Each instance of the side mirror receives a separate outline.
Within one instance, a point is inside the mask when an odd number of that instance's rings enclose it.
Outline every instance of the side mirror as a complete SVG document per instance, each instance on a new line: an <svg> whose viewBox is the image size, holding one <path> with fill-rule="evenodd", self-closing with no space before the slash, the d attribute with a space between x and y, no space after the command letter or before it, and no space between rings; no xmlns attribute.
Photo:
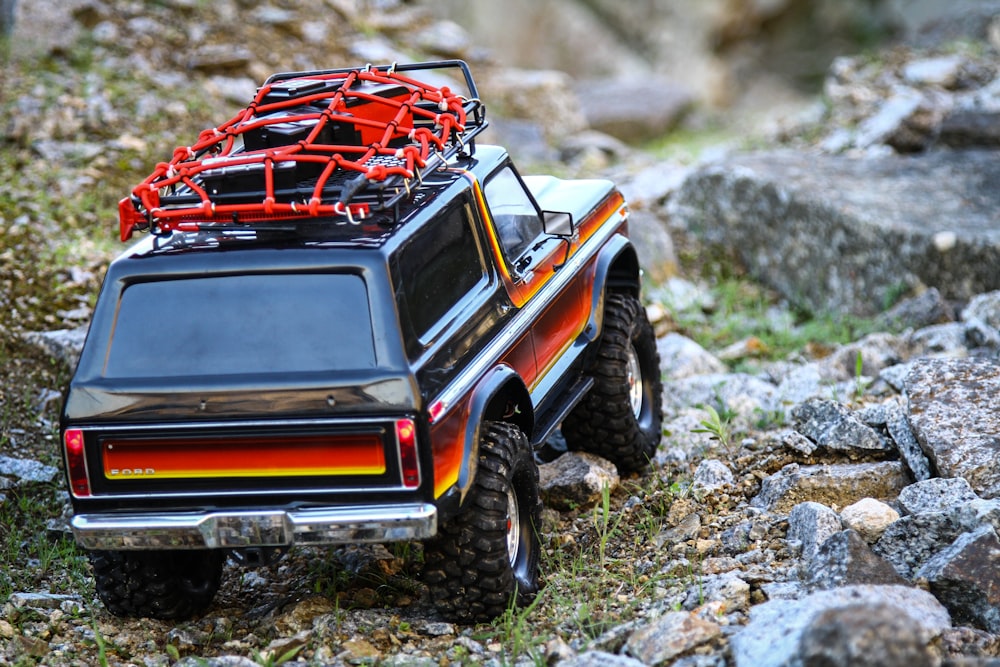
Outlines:
<svg viewBox="0 0 1000 667"><path fill-rule="evenodd" d="M545 233L565 237L572 237L575 233L575 223L571 213L567 212L549 211L543 211L543 225Z"/></svg>

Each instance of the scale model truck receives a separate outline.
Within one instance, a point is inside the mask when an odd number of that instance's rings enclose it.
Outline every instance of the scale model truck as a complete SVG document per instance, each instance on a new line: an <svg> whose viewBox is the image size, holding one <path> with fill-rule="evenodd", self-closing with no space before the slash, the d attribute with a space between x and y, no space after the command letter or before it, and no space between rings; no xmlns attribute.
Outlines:
<svg viewBox="0 0 1000 667"><path fill-rule="evenodd" d="M628 473L646 467L660 440L661 383L654 334L639 300L641 270L627 232L627 204L609 181L519 175L505 149L474 142L488 123L469 68L462 60L277 74L269 78L246 109L163 162L118 206L121 237L150 233L110 264L61 417L62 447L73 508L72 531L89 555L100 599L113 614L171 619L197 615L213 601L226 557L245 566L271 565L291 546L424 540L423 580L443 616L463 622L489 620L537 592L540 503L536 452L560 424L568 449L597 453Z"/></svg>

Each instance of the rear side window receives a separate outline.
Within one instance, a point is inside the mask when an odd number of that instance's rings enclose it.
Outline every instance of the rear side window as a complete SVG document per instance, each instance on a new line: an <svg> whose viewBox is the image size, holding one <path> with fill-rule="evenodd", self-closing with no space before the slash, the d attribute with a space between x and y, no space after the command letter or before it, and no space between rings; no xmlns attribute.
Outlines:
<svg viewBox="0 0 1000 667"><path fill-rule="evenodd" d="M411 239L401 251L398 264L399 277L405 300L404 308L417 336L424 337L468 294L487 280L482 257L471 222L472 212L468 201L458 201L445 210L434 224L428 225Z"/></svg>
<svg viewBox="0 0 1000 667"><path fill-rule="evenodd" d="M376 362L366 285L360 276L345 274L280 274L196 278L131 284L122 295L103 375L118 378L202 376L266 373L282 373L374 368Z"/></svg>

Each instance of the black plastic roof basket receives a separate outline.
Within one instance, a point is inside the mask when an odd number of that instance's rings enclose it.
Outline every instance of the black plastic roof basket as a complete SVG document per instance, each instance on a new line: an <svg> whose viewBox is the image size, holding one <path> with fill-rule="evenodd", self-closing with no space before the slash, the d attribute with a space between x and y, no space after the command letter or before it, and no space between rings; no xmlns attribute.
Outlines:
<svg viewBox="0 0 1000 667"><path fill-rule="evenodd" d="M231 225L243 227L266 221L337 217L356 224L376 212L393 211L420 187L425 176L445 165L457 153L474 150L474 137L488 125L468 64L458 59L377 67L351 68L275 74L264 83L250 105L224 124L201 132L195 145L175 149L171 161L162 163L119 204L120 238L127 241L136 229L159 234ZM457 69L463 77L464 95L446 85L432 85L408 75L412 72Z"/></svg>

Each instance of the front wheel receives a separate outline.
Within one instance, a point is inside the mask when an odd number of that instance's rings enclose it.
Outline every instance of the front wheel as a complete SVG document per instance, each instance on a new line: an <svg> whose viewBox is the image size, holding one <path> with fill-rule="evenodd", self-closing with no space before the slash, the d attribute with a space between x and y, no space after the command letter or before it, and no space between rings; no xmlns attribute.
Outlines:
<svg viewBox="0 0 1000 667"><path fill-rule="evenodd" d="M630 294L611 293L607 297L604 316L604 329L595 360L588 370L596 382L586 396L563 421L562 430L569 449L587 451L612 461L622 473L641 470L649 464L660 442L662 415L662 383L654 331L639 300Z"/></svg>
<svg viewBox="0 0 1000 667"><path fill-rule="evenodd" d="M437 536L425 546L424 578L436 606L443 615L458 622L478 622L489 621L503 614L512 600L519 604L528 603L537 591L540 545L536 530L540 520L541 504L539 497L538 472L528 440L516 425L504 422L486 422L482 428L476 477L458 514L442 525Z"/></svg>
<svg viewBox="0 0 1000 667"><path fill-rule="evenodd" d="M181 551L92 551L88 553L93 568L97 592L103 603L113 615L128 617L148 617L163 620L185 619L202 611L210 604L219 587L226 554L220 550L185 550Z"/></svg>

